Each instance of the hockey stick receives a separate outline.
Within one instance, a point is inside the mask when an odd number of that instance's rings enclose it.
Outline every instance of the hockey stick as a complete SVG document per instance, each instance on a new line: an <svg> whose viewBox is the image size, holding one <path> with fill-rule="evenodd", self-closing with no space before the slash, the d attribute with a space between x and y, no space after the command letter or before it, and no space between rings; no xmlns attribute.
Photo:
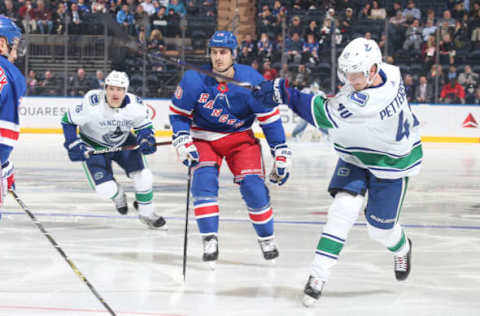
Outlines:
<svg viewBox="0 0 480 316"><path fill-rule="evenodd" d="M173 65L180 68L184 68L198 72L204 74L213 78L217 78L229 83L246 88L252 90L256 90L260 89L259 86L255 86L248 82L244 82L238 81L234 79L211 71L191 64L186 63L184 60L179 59L172 59L165 57L160 56L147 53L146 55L150 58ZM115 20L114 22L112 15L106 13L104 14L100 14L100 20L102 20L107 28L113 35L119 39L121 44L126 47L136 52L141 53L142 51L138 46L135 40L132 39L121 27ZM116 44L119 41L115 41Z"/></svg>
<svg viewBox="0 0 480 316"><path fill-rule="evenodd" d="M188 232L189 214L190 193L191 185L191 172L192 167L190 165L188 168L187 193L186 206L185 224L184 233L184 241L183 262L183 273L184 283L186 279L186 275L187 253Z"/></svg>
<svg viewBox="0 0 480 316"><path fill-rule="evenodd" d="M139 148L141 146L137 145L125 145L127 146L116 147L103 149L99 150L95 150L87 151L86 154L88 156L93 155L97 155L101 154L118 152L123 151L135 150ZM169 141L165 141L163 142L157 142L153 145L158 146L169 145L173 142Z"/></svg>
<svg viewBox="0 0 480 316"><path fill-rule="evenodd" d="M37 219L34 215L27 207L20 198L14 190L10 190L10 192L16 201L19 205L27 214L33 221L35 225L39 228L42 233L49 241L52 245L60 254L63 258L69 265L79 278L87 285L90 290L100 302L108 311L111 315L116 316L116 314L113 310L100 295L93 286L69 258L63 250L57 243L51 235L47 232L43 226Z"/></svg>

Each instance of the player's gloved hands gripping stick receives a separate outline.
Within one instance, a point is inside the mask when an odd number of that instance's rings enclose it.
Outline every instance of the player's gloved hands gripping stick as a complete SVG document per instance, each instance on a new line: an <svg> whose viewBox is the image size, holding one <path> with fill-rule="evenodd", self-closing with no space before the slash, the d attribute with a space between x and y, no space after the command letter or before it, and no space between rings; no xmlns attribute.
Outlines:
<svg viewBox="0 0 480 316"><path fill-rule="evenodd" d="M290 98L288 90L288 81L284 79L279 78L272 81L264 81L260 84L258 89L255 89L253 93L254 97L258 100L264 105L272 108L277 106L280 104L287 104Z"/></svg>
<svg viewBox="0 0 480 316"><path fill-rule="evenodd" d="M139 150L145 155L151 154L155 153L157 149L156 145L156 141L154 136L154 132L152 128L143 128L145 129L138 130L137 133L137 142L139 145Z"/></svg>
<svg viewBox="0 0 480 316"><path fill-rule="evenodd" d="M291 159L292 153L291 149L285 144L280 144L275 147L272 151L272 153L274 160L273 168L270 174L269 179L270 177L270 182L274 183L278 185L282 185L288 180L290 172Z"/></svg>
<svg viewBox="0 0 480 316"><path fill-rule="evenodd" d="M193 140L189 134L185 132L180 132L175 135L174 136L172 144L175 147L179 157L183 164L188 167L192 167L199 163L199 155L196 147L193 142Z"/></svg>

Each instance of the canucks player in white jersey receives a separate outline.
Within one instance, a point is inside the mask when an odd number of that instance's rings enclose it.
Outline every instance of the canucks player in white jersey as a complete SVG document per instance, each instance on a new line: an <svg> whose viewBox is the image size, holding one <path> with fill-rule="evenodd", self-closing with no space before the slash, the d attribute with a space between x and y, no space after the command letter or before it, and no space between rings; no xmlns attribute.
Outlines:
<svg viewBox="0 0 480 316"><path fill-rule="evenodd" d="M369 236L384 246L393 254L396 280L405 280L410 273L412 244L398 222L400 212L405 196L409 177L418 174L422 160L422 147L418 129L418 121L412 112L407 100L399 68L382 62L381 52L375 41L359 37L347 45L338 59L338 76L345 84L336 96L330 98L305 94L287 86L283 79L262 83L260 90L255 93L256 98L271 106L286 104L295 112L317 128L326 129L335 149L340 156L328 189L334 200L329 209L327 221L317 247L309 278L304 290L304 305L309 306L317 301L334 265L336 264L349 232L361 211L366 195L368 199L365 211Z"/></svg>
<svg viewBox="0 0 480 316"><path fill-rule="evenodd" d="M128 211L127 197L123 189L113 176L112 161L116 162L134 182L136 200L133 204L139 212L139 219L148 226L153 229L161 228L166 230L165 219L154 212L152 183L153 179L152 172L146 167L143 155L153 154L156 150L153 125L148 115L147 107L139 97L127 92L129 84L128 76L123 72L113 71L105 78L105 90L91 90L84 97L80 105L71 105L61 121L65 138L64 146L68 151L68 155L71 161L82 161L89 182L99 196L113 201L118 212L124 216ZM92 150L104 149L136 144L140 147L135 150L113 152L96 155L89 155ZM79 135L76 133L79 126Z"/></svg>

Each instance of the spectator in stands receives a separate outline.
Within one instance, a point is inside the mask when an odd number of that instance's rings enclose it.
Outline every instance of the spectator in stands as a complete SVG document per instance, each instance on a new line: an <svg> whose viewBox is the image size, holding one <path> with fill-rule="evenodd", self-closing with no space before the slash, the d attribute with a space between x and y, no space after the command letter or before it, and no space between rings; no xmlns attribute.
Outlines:
<svg viewBox="0 0 480 316"><path fill-rule="evenodd" d="M456 4L455 2L453 9L451 11L452 18L456 19L457 20L462 20L465 13L468 13L465 11L465 7L463 1L460 1L456 0Z"/></svg>
<svg viewBox="0 0 480 316"><path fill-rule="evenodd" d="M440 19L438 23L440 25L444 25L442 24L447 23L448 27L452 28L452 30L455 26L455 18L454 20L451 16L451 12L449 10L445 10L443 13L443 15L442 19Z"/></svg>
<svg viewBox="0 0 480 316"><path fill-rule="evenodd" d="M466 103L469 104L474 104L479 105L480 103L480 88L476 88L474 94L467 95L466 99Z"/></svg>
<svg viewBox="0 0 480 316"><path fill-rule="evenodd" d="M250 65L255 58L252 53L250 53L247 46L244 46L240 48L240 51L238 57L238 63L248 65Z"/></svg>
<svg viewBox="0 0 480 316"><path fill-rule="evenodd" d="M451 64L450 66L449 64L448 70L446 76L449 81L458 77L457 72L455 65Z"/></svg>
<svg viewBox="0 0 480 316"><path fill-rule="evenodd" d="M414 19L411 25L407 28L406 35L406 39L403 45L403 49L407 51L413 46L415 50L419 52L421 48L422 42L423 44L422 33L422 29L419 25L419 21L418 19Z"/></svg>
<svg viewBox="0 0 480 316"><path fill-rule="evenodd" d="M159 2L160 6L164 6L166 9L169 4L169 0L156 0Z"/></svg>
<svg viewBox="0 0 480 316"><path fill-rule="evenodd" d="M300 89L303 89L308 82L310 82L310 73L311 71L303 64L299 64L297 68L297 71L294 76L293 85L294 86Z"/></svg>
<svg viewBox="0 0 480 316"><path fill-rule="evenodd" d="M479 74L473 72L471 66L467 64L467 65L464 66L464 72L459 75L458 78L458 83L462 85L465 89L467 94L474 94L474 92L478 86L479 80Z"/></svg>
<svg viewBox="0 0 480 316"><path fill-rule="evenodd" d="M273 9L271 11L272 15L276 18L277 18L285 13L286 9L279 0L275 0L273 5Z"/></svg>
<svg viewBox="0 0 480 316"><path fill-rule="evenodd" d="M155 52L163 54L165 51L166 47L165 42L163 38L163 36L160 30L156 29L151 32L151 34L148 43L148 48L150 52Z"/></svg>
<svg viewBox="0 0 480 316"><path fill-rule="evenodd" d="M318 41L318 37L319 29L317 23L314 19L313 19L309 21L308 25L304 31L303 33L304 35L305 40L307 40L307 36L311 33L314 37L315 41Z"/></svg>
<svg viewBox="0 0 480 316"><path fill-rule="evenodd" d="M112 16L112 17L116 18L118 11L122 10L121 9L122 4L122 0L113 1L113 0L109 3L109 4L107 8L107 12L111 14Z"/></svg>
<svg viewBox="0 0 480 316"><path fill-rule="evenodd" d="M387 17L391 19L391 18L396 17L399 11L401 16L403 12L400 2L396 1L392 3L392 8L387 10Z"/></svg>
<svg viewBox="0 0 480 316"><path fill-rule="evenodd" d="M103 71L99 70L97 70L95 76L95 77L90 80L90 88L88 89L104 89L105 81L105 79Z"/></svg>
<svg viewBox="0 0 480 316"><path fill-rule="evenodd" d="M167 25L168 25L166 37L176 37L180 35L181 34L180 25L181 17L174 9L170 8L171 9L167 9Z"/></svg>
<svg viewBox="0 0 480 316"><path fill-rule="evenodd" d="M266 33L261 33L260 39L257 43L257 50L258 58L262 58L262 59L271 57L273 48L273 44L269 37Z"/></svg>
<svg viewBox="0 0 480 316"><path fill-rule="evenodd" d="M428 19L427 19L426 23L422 30L422 33L423 41L427 41L430 36L431 35L435 35L437 28L434 24L434 20L430 18Z"/></svg>
<svg viewBox="0 0 480 316"><path fill-rule="evenodd" d="M15 23L20 26L23 25L19 22L21 21L17 8L14 5L12 1L13 0L5 0L5 1L4 5L0 11L0 14L5 16L9 18Z"/></svg>
<svg viewBox="0 0 480 316"><path fill-rule="evenodd" d="M290 71L287 63L285 63L281 65L281 68L279 73L279 77L284 78L284 79L290 81L288 82L293 82L293 75L291 71Z"/></svg>
<svg viewBox="0 0 480 316"><path fill-rule="evenodd" d="M453 40L454 46L458 49L464 48L467 44L468 42L468 38L467 31L468 33L467 25L462 22L464 21L460 20L456 20L455 28L453 32Z"/></svg>
<svg viewBox="0 0 480 316"><path fill-rule="evenodd" d="M252 56L256 56L257 53L256 48L257 50L257 45L255 41L253 39L251 34L246 34L245 37L245 39L241 42L240 49L244 48L242 47L247 47L248 53L252 55Z"/></svg>
<svg viewBox="0 0 480 316"><path fill-rule="evenodd" d="M352 26L355 22L356 21L355 17L353 13L353 9L351 7L347 7L345 10L344 14L340 17L340 27L341 31L345 38L345 41L348 42L351 40L353 35L352 30Z"/></svg>
<svg viewBox="0 0 480 316"><path fill-rule="evenodd" d="M147 38L150 34L151 30L150 20L148 14L144 11L143 6L139 5L137 5L134 16L136 34L140 34L140 31L145 31L145 35Z"/></svg>
<svg viewBox="0 0 480 316"><path fill-rule="evenodd" d="M443 102L449 104L465 104L465 92L463 87L457 82L456 78L452 78L449 82L442 87L440 95L440 102Z"/></svg>
<svg viewBox="0 0 480 316"><path fill-rule="evenodd" d="M296 33L301 37L303 37L303 32L304 30L300 16L296 15L292 18L291 23L288 27L288 31L291 37L294 33Z"/></svg>
<svg viewBox="0 0 480 316"><path fill-rule="evenodd" d="M427 80L426 76L420 76L418 85L416 86L415 93L415 100L413 101L420 103L428 103L432 102L433 90L432 86Z"/></svg>
<svg viewBox="0 0 480 316"><path fill-rule="evenodd" d="M72 34L81 34L82 32L82 24L83 14L80 10L79 12L78 6L76 3L72 3L70 9L69 13L71 22L69 25L70 30Z"/></svg>
<svg viewBox="0 0 480 316"><path fill-rule="evenodd" d="M423 59L426 66L429 67L435 62L436 46L435 36L434 35L430 35L427 40L423 45L422 52Z"/></svg>
<svg viewBox="0 0 480 316"><path fill-rule="evenodd" d="M271 62L269 58L265 58L267 59L264 59L263 68L263 73L262 73L265 80L274 80L277 76L277 70L271 66Z"/></svg>
<svg viewBox="0 0 480 316"><path fill-rule="evenodd" d="M368 18L371 14L371 4L368 2L366 2L359 12L358 17L360 19L368 19Z"/></svg>
<svg viewBox="0 0 480 316"><path fill-rule="evenodd" d="M413 101L415 97L415 85L413 79L413 77L409 74L405 74L404 79L405 93L409 102L413 102Z"/></svg>
<svg viewBox="0 0 480 316"><path fill-rule="evenodd" d="M60 93L61 87L61 83L62 83L50 70L46 70L44 74L44 78L40 81L38 85L39 91L39 95L52 96L58 96Z"/></svg>
<svg viewBox="0 0 480 316"><path fill-rule="evenodd" d="M443 71L441 65L437 64L433 64L430 69L427 75L427 79L430 84L435 85L436 80L438 80L439 84L440 87L444 85L446 81L445 80L445 76L443 73Z"/></svg>
<svg viewBox="0 0 480 316"><path fill-rule="evenodd" d="M36 73L34 70L30 70L27 77L26 81L27 85L27 95L37 95L38 79L37 81Z"/></svg>
<svg viewBox="0 0 480 316"><path fill-rule="evenodd" d="M53 28L52 15L50 11L45 7L45 4L43 0L37 0L37 6L34 10L34 16L37 23L38 28L41 34L49 34L51 33Z"/></svg>
<svg viewBox="0 0 480 316"><path fill-rule="evenodd" d="M167 8L167 12L169 12L170 9L172 9L178 14L181 16L183 16L186 14L186 10L183 3L178 0L170 0Z"/></svg>
<svg viewBox="0 0 480 316"><path fill-rule="evenodd" d="M372 6L370 12L370 16L369 14L368 18L373 19L385 19L386 17L386 12L385 8L381 8L379 5L378 1L374 0L373 2L372 0Z"/></svg>
<svg viewBox="0 0 480 316"><path fill-rule="evenodd" d="M88 91L90 87L90 83L88 79L85 70L82 68L78 68L76 76L72 77L70 81L71 81L71 85L72 89L71 88L70 95L73 96L84 96L87 91L88 93Z"/></svg>
<svg viewBox="0 0 480 316"><path fill-rule="evenodd" d="M134 22L135 22L133 14L129 11L129 6L125 4L123 4L121 9L117 14L116 19L117 23L118 23L123 26L124 31L128 33L130 35L134 35L135 33L135 26Z"/></svg>
<svg viewBox="0 0 480 316"><path fill-rule="evenodd" d="M447 33L443 35L442 41L440 41L439 47L440 63L443 64L454 64L455 62L456 51L453 42L452 43L450 34Z"/></svg>
<svg viewBox="0 0 480 316"><path fill-rule="evenodd" d="M316 42L313 34L308 34L307 37L307 41L304 43L302 53L302 62L305 63L310 63L311 65L315 65L318 63L319 59L319 45L317 41Z"/></svg>
<svg viewBox="0 0 480 316"><path fill-rule="evenodd" d="M402 11L397 11L396 15L389 20L390 24L400 27L405 27L409 25L405 22L407 21L405 17L403 16Z"/></svg>
<svg viewBox="0 0 480 316"><path fill-rule="evenodd" d="M35 33L37 29L37 25L35 19L34 9L32 5L32 1L28 0L26 0L24 4L19 10L19 15L22 20L23 30L24 28L25 32L31 33Z"/></svg>
<svg viewBox="0 0 480 316"><path fill-rule="evenodd" d="M66 8L64 3L60 2L59 2L57 6L56 10L52 15L52 20L54 24L54 33L57 34L63 34L64 30L65 30L66 16Z"/></svg>
<svg viewBox="0 0 480 316"><path fill-rule="evenodd" d="M289 62L293 62L296 64L300 63L302 59L303 43L303 41L298 33L293 33L291 38L287 38L285 45L285 50Z"/></svg>
<svg viewBox="0 0 480 316"><path fill-rule="evenodd" d="M272 14L268 5L264 5L262 9L262 12L259 13L258 18L259 21L258 30L261 33L268 33L266 34L276 33L277 19Z"/></svg>
<svg viewBox="0 0 480 316"><path fill-rule="evenodd" d="M480 2L478 1L473 2L473 3L469 12L469 18L471 19L478 15L479 12L480 14Z"/></svg>
<svg viewBox="0 0 480 316"><path fill-rule="evenodd" d="M403 16L407 21L407 23L411 23L409 22L415 20L413 19L421 20L421 11L417 8L415 3L413 0L409 0L407 4L407 7L403 10L402 14Z"/></svg>
<svg viewBox="0 0 480 316"><path fill-rule="evenodd" d="M163 36L167 34L168 20L167 21L166 7L162 6L160 6L157 13L155 15L151 16L151 22L152 30L159 30Z"/></svg>
<svg viewBox="0 0 480 316"><path fill-rule="evenodd" d="M152 0L143 0L140 5L143 7L144 11L145 12L150 16L154 15L156 13L156 9L152 2Z"/></svg>
<svg viewBox="0 0 480 316"><path fill-rule="evenodd" d="M480 40L480 9L477 11L475 11L476 13L471 19L469 23L468 27L471 33L471 41L475 43L475 48L479 48L477 44Z"/></svg>

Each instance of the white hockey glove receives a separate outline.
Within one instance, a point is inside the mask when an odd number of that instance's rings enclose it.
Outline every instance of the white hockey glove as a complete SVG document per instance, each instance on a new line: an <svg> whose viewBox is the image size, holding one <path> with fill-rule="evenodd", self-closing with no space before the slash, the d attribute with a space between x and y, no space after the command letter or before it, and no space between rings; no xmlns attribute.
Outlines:
<svg viewBox="0 0 480 316"><path fill-rule="evenodd" d="M285 144L280 144L275 147L272 152L274 159L273 169L272 170L269 177L271 182L276 184L280 186L284 184L288 180L290 172L291 159L292 153L291 149Z"/></svg>
<svg viewBox="0 0 480 316"><path fill-rule="evenodd" d="M13 163L11 161L7 160L1 167L0 174L0 207L2 206L5 199L7 195L9 190L15 190L14 167Z"/></svg>
<svg viewBox="0 0 480 316"><path fill-rule="evenodd" d="M173 139L172 144L176 149L178 155L183 164L188 167L192 167L199 163L199 155L196 146L194 145L193 140L189 134L185 132L179 132L178 134L174 135Z"/></svg>

